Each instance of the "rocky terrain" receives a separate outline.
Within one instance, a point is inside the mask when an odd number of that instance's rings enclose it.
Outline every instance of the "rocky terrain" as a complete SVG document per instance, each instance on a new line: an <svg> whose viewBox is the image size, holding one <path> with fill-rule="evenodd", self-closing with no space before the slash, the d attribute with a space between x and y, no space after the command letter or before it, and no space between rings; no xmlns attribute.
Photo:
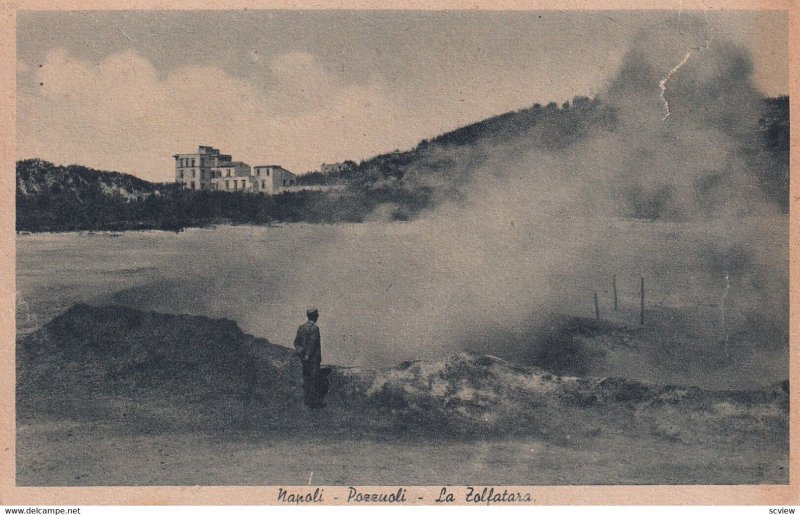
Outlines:
<svg viewBox="0 0 800 515"><path fill-rule="evenodd" d="M522 366L492 356L461 353L437 362L408 362L386 369L334 367L326 409L314 413L302 407L300 370L290 349L244 334L233 321L138 311L130 308L78 304L17 343L17 377L18 481L22 484L128 484L144 482L153 484L198 482L198 475L174 476L179 465L169 466L171 480L158 473L167 469L141 460L129 442L139 439L214 439L204 448L193 448L196 460L236 441L261 442L266 448L299 436L326 446L346 440L391 447L434 443L444 451L454 445L494 442L537 442L551 449L559 448L576 463L549 463L551 485L563 482L779 483L788 481L788 382L754 390L717 390L652 384L619 378L562 377L536 367ZM564 479L564 467L582 468L578 461L609 446L639 457L635 473L612 470ZM128 464L112 474L72 474L81 467L98 466L116 459ZM385 448L366 459L392 463L392 456ZM517 474L519 484L549 480ZM695 461L677 471L672 463L677 459ZM277 484L293 481L275 471ZM391 468L384 462L380 469L391 478ZM410 483L408 476L392 482Z"/></svg>

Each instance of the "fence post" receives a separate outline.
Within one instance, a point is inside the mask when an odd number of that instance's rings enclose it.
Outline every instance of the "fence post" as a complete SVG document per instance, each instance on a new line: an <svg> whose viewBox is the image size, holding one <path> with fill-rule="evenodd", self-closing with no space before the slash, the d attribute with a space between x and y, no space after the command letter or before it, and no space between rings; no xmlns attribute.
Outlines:
<svg viewBox="0 0 800 515"><path fill-rule="evenodd" d="M643 276L640 284L640 325L644 325L644 315L645 293L645 281Z"/></svg>
<svg viewBox="0 0 800 515"><path fill-rule="evenodd" d="M594 304L595 310L596 320L599 320L600 318L599 306L598 299L598 295L595 291L593 295L594 299Z"/></svg>

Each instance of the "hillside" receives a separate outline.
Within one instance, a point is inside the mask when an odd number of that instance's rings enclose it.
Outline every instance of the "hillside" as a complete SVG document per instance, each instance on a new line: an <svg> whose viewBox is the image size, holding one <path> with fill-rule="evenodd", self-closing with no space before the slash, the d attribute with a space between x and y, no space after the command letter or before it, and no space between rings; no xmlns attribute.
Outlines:
<svg viewBox="0 0 800 515"><path fill-rule="evenodd" d="M403 178L407 172L418 170L430 173L446 173L454 179L463 179L475 162L469 163L466 167L454 168L454 161L446 159L436 159L436 150L482 146L489 147L524 144L526 148L559 149L581 139L593 128L612 129L615 122L615 113L613 107L601 104L600 100L583 97L575 97L572 104L567 102L560 106L553 101L544 107L537 103L528 108L501 114L422 141L412 150L402 152L398 150L362 161L346 179L359 183L380 178ZM474 148L479 153L484 149Z"/></svg>
<svg viewBox="0 0 800 515"><path fill-rule="evenodd" d="M79 165L59 166L37 158L16 162L16 218L18 231L133 228L139 225L147 229L152 226L145 221L137 219L137 207L150 199L176 190L175 185L151 183L128 174L96 170Z"/></svg>
<svg viewBox="0 0 800 515"><path fill-rule="evenodd" d="M322 192L308 191L271 196L239 192L193 191L182 189L173 183L163 184L151 183L127 174L94 170L81 166L59 166L42 160L32 159L17 162L16 229L23 232L98 230L180 230L187 227L200 227L215 224L267 224L275 222L359 222L375 206L383 200L380 193L368 195L351 192L327 194Z"/></svg>
<svg viewBox="0 0 800 515"><path fill-rule="evenodd" d="M389 446L368 458L360 458L359 467L387 467L367 481L382 485L392 480L392 459L407 460L406 446L437 439L440 450L464 442L502 442L552 448L570 455L571 464L543 463L546 480L517 475L514 484L579 482L748 483L787 481L788 384L782 383L756 390L723 391L653 384L620 378L562 377L532 366L523 366L487 355L459 354L438 362L415 361L384 369L334 367L326 409L313 413L302 408L299 368L291 350L245 334L231 321L139 311L123 307L76 305L36 332L17 341L17 389L18 469L20 484L132 484L146 477L147 484L205 484L202 461L216 455L221 445L261 446L259 452L285 452L302 461L310 446L332 446L354 437L363 446ZM573 470L592 459L592 453L610 446L626 447L625 466L562 479L565 465ZM141 459L150 452L142 447L127 455L126 444L114 444L103 454L108 441L147 441L158 447L162 466L169 455L186 452L201 462L193 472L177 462L167 469ZM181 441L214 441L209 447L184 449ZM107 475L101 471L118 459L126 464ZM79 452L90 452L93 459L71 460L66 457ZM714 471L696 467L708 463L706 453L714 454ZM651 463L653 453L665 453Z"/></svg>
<svg viewBox="0 0 800 515"><path fill-rule="evenodd" d="M349 183L357 188L391 189L419 195L420 204L428 204L431 197L435 199L458 194L458 188L498 149L506 152L563 149L584 138L593 130L612 132L618 128L618 107L602 103L598 98L575 97L572 103L566 102L560 106L554 102L543 106L536 104L529 108L506 113L468 125L423 141L409 151L396 151L379 155L352 166L349 172L337 174L335 181ZM759 132L754 149L751 142L743 145L742 153L756 153L759 147L766 150L774 159L769 166L759 170L759 181L769 197L786 210L788 205L789 98L784 96L764 99L758 123ZM431 191L433 187L439 188L438 194Z"/></svg>
<svg viewBox="0 0 800 515"><path fill-rule="evenodd" d="M17 162L17 231L34 231L156 229L178 230L182 228L220 223L323 222L360 222L377 216L391 220L406 220L444 201L461 198L476 170L486 174L485 166L499 177L498 156L510 158L533 151L550 152L557 155L593 134L611 134L618 129L618 107L577 96L572 103L559 106L554 103L502 114L423 141L412 150L379 155L330 176L317 173L301 181L308 184L344 183L349 186L345 192L324 193L305 191L271 197L238 193L181 191L172 184L154 184L126 174L101 171L75 165L64 167L36 159ZM759 133L743 138L737 136L738 152L748 160L747 168L771 201L788 211L788 176L789 123L788 96L764 100L757 126ZM620 212L632 217L651 218L660 216L664 197L670 191L661 189L654 192L632 191ZM725 176L721 173L700 179L699 194L704 195ZM550 179L542 178L541 182L546 185ZM631 184L626 177L622 184Z"/></svg>
<svg viewBox="0 0 800 515"><path fill-rule="evenodd" d="M101 171L77 165L59 166L37 159L18 161L16 172L16 187L18 195L29 196L43 195L56 196L60 194L75 195L84 200L98 195L109 196L119 196L128 201L142 199L169 186L165 184L154 184L131 175L117 172Z"/></svg>
<svg viewBox="0 0 800 515"><path fill-rule="evenodd" d="M766 99L764 112L759 121L759 127L764 144L775 161L776 166L765 169L762 178L762 188L773 198L779 199L782 206L788 211L789 172L790 128L789 97L770 98Z"/></svg>

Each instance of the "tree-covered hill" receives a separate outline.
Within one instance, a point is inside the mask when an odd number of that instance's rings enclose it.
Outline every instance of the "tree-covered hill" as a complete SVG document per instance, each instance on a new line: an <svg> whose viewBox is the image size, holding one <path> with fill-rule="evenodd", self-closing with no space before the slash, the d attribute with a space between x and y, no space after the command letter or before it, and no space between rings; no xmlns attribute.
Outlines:
<svg viewBox="0 0 800 515"><path fill-rule="evenodd" d="M308 184L347 184L346 190L327 192L302 191L271 196L238 192L187 191L174 184L151 183L127 174L94 170L83 166L59 166L37 159L18 161L16 168L17 231L164 229L169 230L219 223L244 223L307 222L316 223L361 222L375 216L391 219L408 219L446 199L459 198L461 187L486 160L500 152L511 153L533 150L551 151L557 154L593 133L614 133L618 124L618 109L594 99L576 97L572 103L540 105L499 115L420 142L414 149L378 155L330 175L316 173L301 182ZM789 176L789 97L765 99L758 125L760 134L748 139L742 155L768 155L767 165L754 167L758 182L768 198L787 211Z"/></svg>
<svg viewBox="0 0 800 515"><path fill-rule="evenodd" d="M619 127L618 107L603 104L598 98L575 97L572 103L566 102L560 106L554 102L545 105L535 104L529 108L506 113L468 125L419 143L415 148L407 151L398 150L366 159L336 179L340 182L345 182L358 189L377 187L409 190L413 192L425 191L428 198L436 200L444 196L458 195L458 188L497 148L505 152L539 150L557 152L585 138L590 131L613 132ZM769 157L769 166L753 166L759 183L769 199L788 212L789 160L789 97L764 98L758 125L761 133L741 144L740 153L751 155L764 151Z"/></svg>
<svg viewBox="0 0 800 515"><path fill-rule="evenodd" d="M100 171L80 166L60 166L36 159L17 162L16 231L135 230L151 229L172 230L216 224L265 224L283 222L333 223L342 222L360 222L381 203L394 202L402 204L418 201L414 198L379 189L366 193L352 190L330 192L302 191L270 196L260 193L185 190L174 184L151 183L126 174Z"/></svg>
<svg viewBox="0 0 800 515"><path fill-rule="evenodd" d="M16 170L16 182L17 194L25 196L48 195L53 196L61 194L72 195L77 198L100 195L118 195L127 200L140 199L171 186L166 184L155 184L131 175L117 172L100 171L78 165L60 166L38 159L31 159L18 162Z"/></svg>

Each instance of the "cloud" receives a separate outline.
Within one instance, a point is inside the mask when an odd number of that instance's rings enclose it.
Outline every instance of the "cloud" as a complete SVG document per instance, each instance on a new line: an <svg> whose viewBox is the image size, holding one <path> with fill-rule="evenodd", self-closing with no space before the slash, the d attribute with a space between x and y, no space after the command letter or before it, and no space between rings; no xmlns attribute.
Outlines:
<svg viewBox="0 0 800 515"><path fill-rule="evenodd" d="M387 142L397 138L390 127L396 123L398 105L386 83L377 76L362 84L345 82L329 73L312 54L295 52L278 56L270 65L272 76L265 89L214 66L184 66L162 76L149 61L132 50L109 55L98 64L78 59L62 49L51 49L35 73L35 81L23 80L28 69L24 64L18 75L21 85L18 97L18 158L38 157L60 163L74 163L132 173L149 180L172 180L173 153L190 151L200 144L214 145L250 163L276 162L300 172L318 167L320 162L367 156L386 150Z"/></svg>

